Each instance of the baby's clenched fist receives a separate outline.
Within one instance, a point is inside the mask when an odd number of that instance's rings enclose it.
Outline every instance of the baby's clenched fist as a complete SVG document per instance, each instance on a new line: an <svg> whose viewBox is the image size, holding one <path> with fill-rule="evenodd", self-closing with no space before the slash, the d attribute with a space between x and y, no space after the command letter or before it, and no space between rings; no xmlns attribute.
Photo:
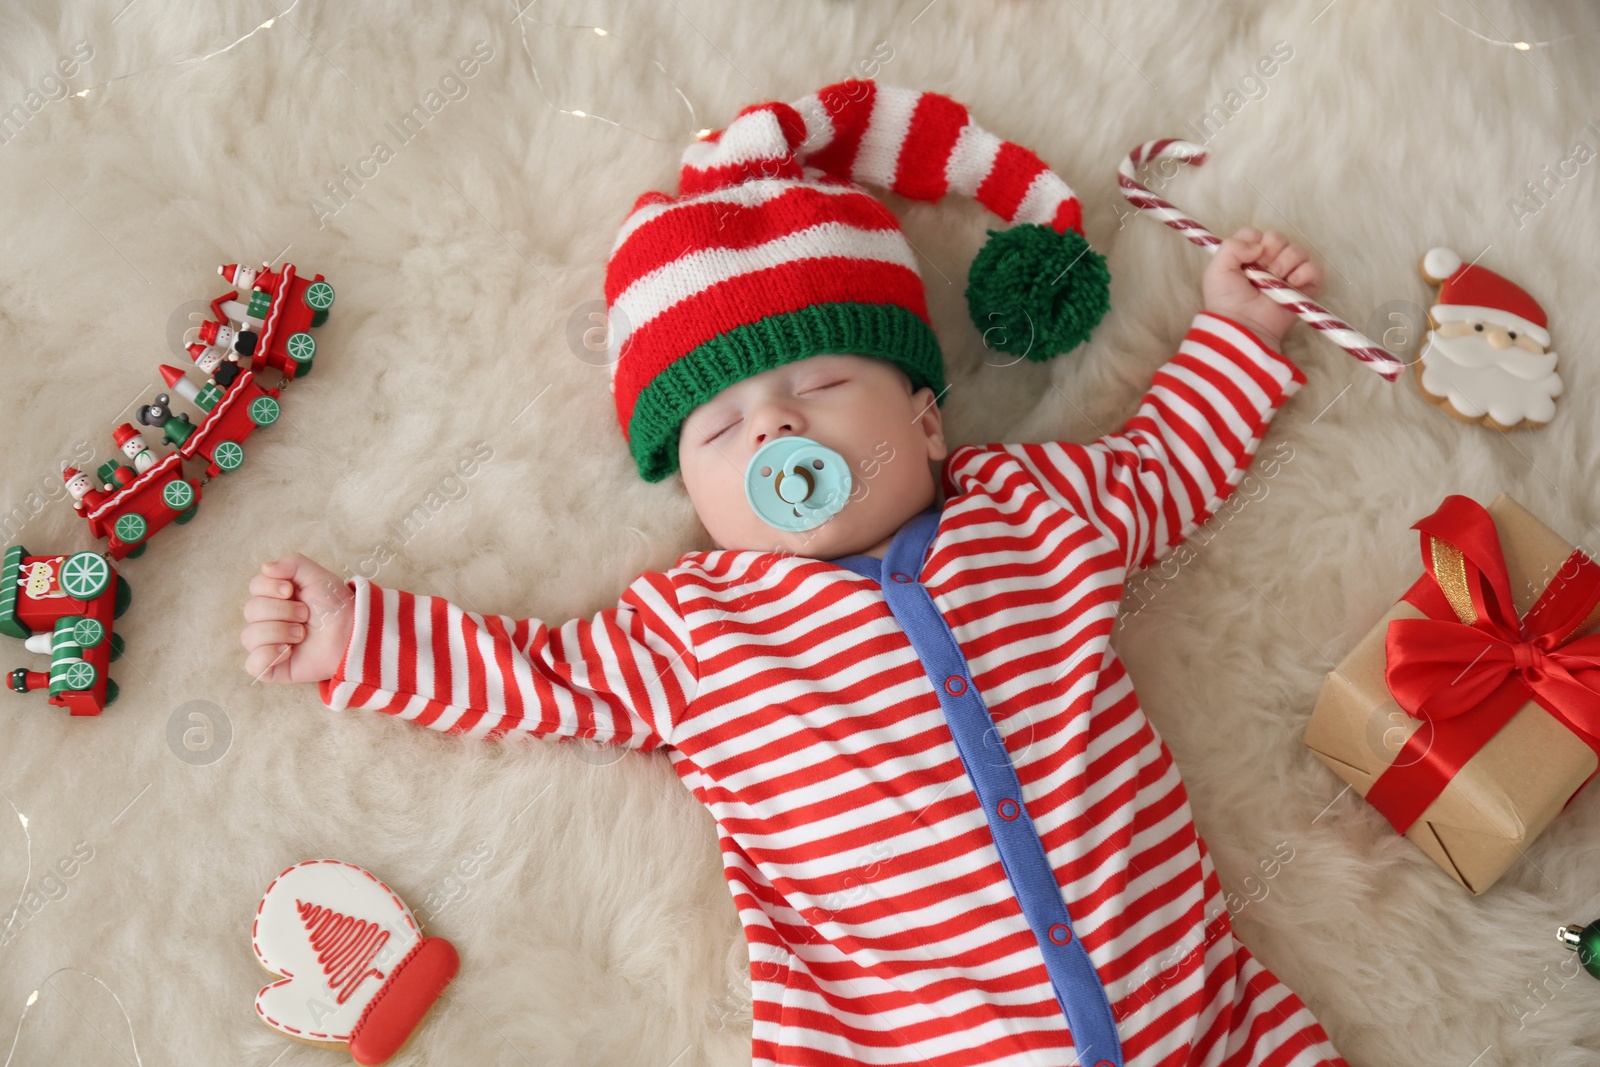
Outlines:
<svg viewBox="0 0 1600 1067"><path fill-rule="evenodd" d="M348 644L353 626L354 592L337 575L303 555L297 553L265 563L249 585L250 596L243 608L246 623L240 639L248 653L244 668L256 679L275 682L319 682L333 677Z"/></svg>

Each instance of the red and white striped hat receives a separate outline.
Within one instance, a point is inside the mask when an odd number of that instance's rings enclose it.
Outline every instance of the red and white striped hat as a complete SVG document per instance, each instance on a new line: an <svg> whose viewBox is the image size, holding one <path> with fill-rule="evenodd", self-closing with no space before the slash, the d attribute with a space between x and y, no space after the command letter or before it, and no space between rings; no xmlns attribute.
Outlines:
<svg viewBox="0 0 1600 1067"><path fill-rule="evenodd" d="M1041 361L1079 345L1109 307L1109 272L1081 234L1081 207L1072 190L1031 151L993 136L971 120L965 107L943 95L851 79L787 103L771 102L745 107L730 124L684 149L677 197L653 190L638 197L614 242L605 275L610 383L623 433L643 479L658 482L678 468L677 441L684 418L729 385L773 367L828 352L889 359L944 401L944 363L930 323L914 252L890 210L855 182L868 183L918 200L937 201L951 191L974 198L1013 227L994 232L970 267L966 294L970 314L987 346Z"/></svg>

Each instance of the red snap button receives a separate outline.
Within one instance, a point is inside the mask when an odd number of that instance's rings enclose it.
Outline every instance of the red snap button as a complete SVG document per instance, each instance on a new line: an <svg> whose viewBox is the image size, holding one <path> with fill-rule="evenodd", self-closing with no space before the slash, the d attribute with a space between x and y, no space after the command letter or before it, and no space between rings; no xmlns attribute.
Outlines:
<svg viewBox="0 0 1600 1067"><path fill-rule="evenodd" d="M959 695L965 691L966 687L966 681L960 676L954 675L947 678L945 685L946 690L953 695Z"/></svg>
<svg viewBox="0 0 1600 1067"><path fill-rule="evenodd" d="M1065 924L1058 923L1051 926L1049 930L1049 936L1052 941L1058 944L1064 944L1070 941L1071 937L1071 932L1069 927Z"/></svg>
<svg viewBox="0 0 1600 1067"><path fill-rule="evenodd" d="M1101 1060L1096 1063L1095 1067L1117 1067L1112 1061L1106 1060Z"/></svg>
<svg viewBox="0 0 1600 1067"><path fill-rule="evenodd" d="M892 580L898 583L906 583L910 581L909 576L903 573L896 572L891 574Z"/></svg>
<svg viewBox="0 0 1600 1067"><path fill-rule="evenodd" d="M1019 807L1014 800L1008 798L1000 801L997 807L998 812L1002 818L1008 821L1016 819L1019 813Z"/></svg>

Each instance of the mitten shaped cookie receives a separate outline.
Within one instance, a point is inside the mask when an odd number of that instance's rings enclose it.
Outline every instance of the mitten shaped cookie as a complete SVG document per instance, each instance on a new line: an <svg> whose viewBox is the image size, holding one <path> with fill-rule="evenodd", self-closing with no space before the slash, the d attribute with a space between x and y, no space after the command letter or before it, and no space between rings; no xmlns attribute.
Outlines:
<svg viewBox="0 0 1600 1067"><path fill-rule="evenodd" d="M1543 425L1555 415L1554 399L1564 386L1556 371L1557 355L1551 348L1544 310L1527 292L1501 275L1475 264L1464 265L1459 255L1447 248L1433 248L1425 255L1420 268L1428 284L1441 286L1436 304L1429 311L1430 330L1417 366L1419 387L1427 398L1457 418L1505 430Z"/></svg>
<svg viewBox="0 0 1600 1067"><path fill-rule="evenodd" d="M457 972L459 959L450 941L422 935L411 912L390 888L362 868L334 859L301 862L283 872L268 888L258 908L252 932L253 948L264 967L283 978L259 991L255 1010L268 1025L293 1038L328 1047L347 1045L356 1064L381 1065L398 1051Z"/></svg>

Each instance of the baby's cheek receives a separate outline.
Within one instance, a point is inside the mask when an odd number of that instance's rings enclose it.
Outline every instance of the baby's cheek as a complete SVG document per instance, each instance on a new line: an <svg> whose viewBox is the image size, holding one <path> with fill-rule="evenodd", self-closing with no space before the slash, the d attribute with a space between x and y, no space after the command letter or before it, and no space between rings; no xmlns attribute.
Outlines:
<svg viewBox="0 0 1600 1067"><path fill-rule="evenodd" d="M730 470L727 475L707 478L697 484L691 498L702 523L719 543L726 544L747 541L753 527L760 522L752 513L743 493L742 473Z"/></svg>

